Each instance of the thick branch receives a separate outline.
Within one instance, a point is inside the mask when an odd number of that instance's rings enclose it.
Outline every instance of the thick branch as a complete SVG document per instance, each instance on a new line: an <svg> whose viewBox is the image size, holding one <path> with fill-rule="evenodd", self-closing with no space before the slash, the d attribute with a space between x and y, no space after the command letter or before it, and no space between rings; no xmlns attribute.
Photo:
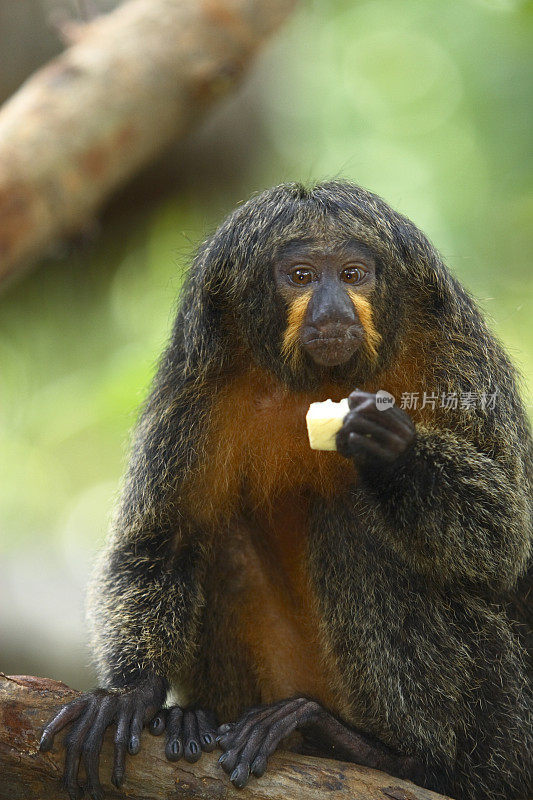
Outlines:
<svg viewBox="0 0 533 800"><path fill-rule="evenodd" d="M92 219L103 202L115 189L171 142L180 139L202 112L237 83L254 52L290 11L297 0L131 0L110 13L76 29L76 43L29 79L18 92L0 111L0 280L13 273L60 237L78 230Z"/></svg>
<svg viewBox="0 0 533 800"><path fill-rule="evenodd" d="M252 800L322 800L325 796L332 800L445 800L441 796L379 772L351 764L288 753L274 755L267 774L259 780L253 779L244 790L234 790L217 762L217 754L204 755L198 763L192 765L183 761L173 765L165 759L163 741L145 733L141 752L135 757L128 757L126 779L122 791L117 791L109 782L112 766L113 732L108 730L101 757L101 774L107 797L128 797L133 800L160 800L167 798L204 800L208 798ZM24 676L7 677L0 672L0 800L23 797L27 800L66 800L59 783L62 770L63 753L58 743L50 753L41 754L38 750L38 742L44 725L60 707L78 694L64 684L47 679Z"/></svg>

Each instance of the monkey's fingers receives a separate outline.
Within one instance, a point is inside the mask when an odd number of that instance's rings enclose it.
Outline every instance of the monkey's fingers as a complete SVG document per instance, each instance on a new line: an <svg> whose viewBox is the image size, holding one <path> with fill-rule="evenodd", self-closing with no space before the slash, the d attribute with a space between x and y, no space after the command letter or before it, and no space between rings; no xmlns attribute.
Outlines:
<svg viewBox="0 0 533 800"><path fill-rule="evenodd" d="M374 395L365 391L358 389L356 389L350 393L348 397L348 405L350 409L354 409L358 407L362 403L370 398L376 397Z"/></svg>
<svg viewBox="0 0 533 800"><path fill-rule="evenodd" d="M364 417L400 436L405 437L412 437L415 430L414 424L407 412L397 406L393 406L385 409L379 408L376 403L376 395L369 394L360 402L352 407L345 419L343 424L349 423L352 419Z"/></svg>
<svg viewBox="0 0 533 800"><path fill-rule="evenodd" d="M352 432L356 432L371 438L383 446L391 447L399 451L405 447L405 440L404 436L374 421L361 416L356 416L349 426Z"/></svg>
<svg viewBox="0 0 533 800"><path fill-rule="evenodd" d="M391 428L396 433L410 438L415 434L416 430L415 424L408 413L403 409L397 406L392 407L380 412L382 415L382 424Z"/></svg>
<svg viewBox="0 0 533 800"><path fill-rule="evenodd" d="M219 762L234 784L240 789L244 786L249 776L250 770L250 760L249 756L260 744L264 737L264 732L278 719L286 713L287 701L280 702L260 709L253 715L247 714L235 725L233 730L229 731L220 743L224 748L226 752L220 757Z"/></svg>
<svg viewBox="0 0 533 800"><path fill-rule="evenodd" d="M63 782L71 800L77 800L82 796L83 792L77 781L80 760L86 736L92 725L97 713L98 708L96 703L89 702L86 710L82 717L75 723L65 739L65 744L66 752Z"/></svg>
<svg viewBox="0 0 533 800"><path fill-rule="evenodd" d="M275 752L282 740L288 736L302 724L307 721L307 712L314 711L315 704L309 701L313 706L299 708L286 716L279 719L275 723L264 736L263 741L258 744L254 749L247 752L246 747L242 755L243 759L248 759L250 764L249 769L251 774L256 777L260 777L265 773L270 756Z"/></svg>
<svg viewBox="0 0 533 800"><path fill-rule="evenodd" d="M265 719L271 715L275 709L285 701L267 706L262 706L251 709L244 713L240 719L235 723L227 723L219 728L219 734L217 737L217 742L222 750L226 751L233 748L233 744L237 737L242 737L247 735L257 723L260 719ZM226 759L222 756L219 760L220 763L225 763Z"/></svg>
<svg viewBox="0 0 533 800"><path fill-rule="evenodd" d="M102 698L92 725L86 736L82 746L82 757L87 779L87 791L92 800L102 800L103 792L99 778L99 760L105 732L115 717L117 702L115 697L109 696Z"/></svg>
<svg viewBox="0 0 533 800"><path fill-rule="evenodd" d="M394 407L383 411L376 409L375 411L363 413L355 412L360 418L367 419L378 425L383 429L403 439L408 440L412 439L415 433L415 426L413 422L406 412L399 408Z"/></svg>
<svg viewBox="0 0 533 800"><path fill-rule="evenodd" d="M363 417L356 417L347 426L349 431L348 438L348 444L353 440L352 435L357 434L363 437L368 441L378 445L384 451L381 456L384 460L393 461L404 452L408 444L408 440L402 435L398 435L391 430ZM365 446L365 442L361 443Z"/></svg>
<svg viewBox="0 0 533 800"><path fill-rule="evenodd" d="M166 723L166 744L165 751L167 759L171 761L177 761L183 755L182 732L182 728L183 710L178 706L174 706L167 710Z"/></svg>
<svg viewBox="0 0 533 800"><path fill-rule="evenodd" d="M414 438L415 434L415 427L409 419L405 422L400 418L393 416L387 416L389 412L378 411L366 416L360 409L349 412L336 436L336 445L339 452L346 457L356 459L361 466L373 462L385 462L392 463L405 451Z"/></svg>
<svg viewBox="0 0 533 800"><path fill-rule="evenodd" d="M372 457L379 461L392 463L398 455L393 452L387 447L383 447L367 435L362 435L352 431L348 436L348 445L354 457L360 456L362 460Z"/></svg>
<svg viewBox="0 0 533 800"><path fill-rule="evenodd" d="M371 460L381 462L388 462L394 460L394 458L389 451L372 439L371 435L360 433L354 430L352 426L344 425L338 432L336 436L336 447L338 452L348 459L354 459L360 467L366 464Z"/></svg>
<svg viewBox="0 0 533 800"><path fill-rule="evenodd" d="M377 407L376 400L376 393L367 392L362 390L354 390L348 397L348 404L350 411L369 412L379 411L379 415L385 413Z"/></svg>
<svg viewBox="0 0 533 800"><path fill-rule="evenodd" d="M133 713L133 703L129 702L122 702L116 721L117 723L114 741L114 761L111 782L119 789L124 779L125 769L125 761L131 726L131 720Z"/></svg>
<svg viewBox="0 0 533 800"><path fill-rule="evenodd" d="M409 414L403 409L395 405L384 410L376 405L376 396L377 395L357 390L349 396L348 401L350 411L345 419L345 423L351 418L358 415L372 420L381 426L389 429L398 436L409 438L413 436L415 430L415 426Z"/></svg>
<svg viewBox="0 0 533 800"><path fill-rule="evenodd" d="M57 733L69 724L79 718L86 708L88 703L88 698L84 695L72 701L63 707L53 719L46 726L42 734L39 746L40 752L47 752L52 748L54 739Z"/></svg>
<svg viewBox="0 0 533 800"><path fill-rule="evenodd" d="M133 716L131 720L128 745L128 752L132 755L136 755L140 751L142 730L144 722L145 708L141 705L137 704L134 708Z"/></svg>
<svg viewBox="0 0 533 800"><path fill-rule="evenodd" d="M133 696L126 695L121 697L119 703L119 710L117 716L117 727L115 737L114 766L113 765L112 783L119 788L124 778L126 751L131 755L135 755L140 751L142 730L145 723L152 718L148 729L153 733L161 733L164 729L164 711L159 711L154 717L155 706L153 702L147 704L147 698L141 694Z"/></svg>
<svg viewBox="0 0 533 800"><path fill-rule="evenodd" d="M196 711L200 743L201 747L204 752L212 752L216 746L217 724L215 715L212 711L200 709Z"/></svg>
<svg viewBox="0 0 533 800"><path fill-rule="evenodd" d="M200 757L203 752L210 752L216 748L216 719L214 714L210 711L202 709L186 709L183 714L182 727L182 736L183 750L186 760L192 763L196 762Z"/></svg>
<svg viewBox="0 0 533 800"><path fill-rule="evenodd" d="M210 752L216 748L216 716L210 711L202 709L181 709L178 705L166 710L166 725L167 741L165 751L168 759L174 761L179 759L182 755L191 763L196 762L201 756L202 752ZM156 719L157 729L161 723Z"/></svg>
<svg viewBox="0 0 533 800"><path fill-rule="evenodd" d="M248 781L250 774L260 777L265 772L270 755L276 750L280 742L300 726L312 720L320 711L320 706L314 701L303 698L296 698L276 704L270 709L270 713L258 715L257 721L251 729L248 723L244 725L236 732L230 748L224 755L222 765L225 772L231 770L230 780L238 788L242 788Z"/></svg>
<svg viewBox="0 0 533 800"><path fill-rule="evenodd" d="M183 715L182 726L182 737L184 756L189 763L194 763L199 760L202 752L199 739L200 740L197 717L195 712L190 710L185 710Z"/></svg>
<svg viewBox="0 0 533 800"><path fill-rule="evenodd" d="M237 725L240 725L253 716L259 711L265 709L270 708L270 706L258 706L249 708L239 719L238 722L227 722L219 726L217 730L216 742L222 749L226 749L224 744L226 735L236 728Z"/></svg>
<svg viewBox="0 0 533 800"><path fill-rule="evenodd" d="M167 718L167 709L161 709L152 719L148 725L148 729L151 734L155 736L159 736L165 731Z"/></svg>

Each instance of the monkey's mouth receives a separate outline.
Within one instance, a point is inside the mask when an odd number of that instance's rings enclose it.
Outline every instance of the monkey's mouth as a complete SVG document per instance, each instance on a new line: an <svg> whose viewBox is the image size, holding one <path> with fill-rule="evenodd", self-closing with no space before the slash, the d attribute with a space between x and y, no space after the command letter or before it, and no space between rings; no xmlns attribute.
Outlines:
<svg viewBox="0 0 533 800"><path fill-rule="evenodd" d="M362 338L361 333L350 331L343 336L337 337L329 337L317 335L306 337L301 340L304 348L318 365L330 367L337 366L347 362L352 356L361 344Z"/></svg>

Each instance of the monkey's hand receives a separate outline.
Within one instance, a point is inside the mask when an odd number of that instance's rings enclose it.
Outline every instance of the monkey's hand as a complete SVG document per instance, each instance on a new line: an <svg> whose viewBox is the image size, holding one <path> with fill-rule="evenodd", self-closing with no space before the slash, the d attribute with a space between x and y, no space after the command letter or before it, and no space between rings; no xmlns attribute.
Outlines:
<svg viewBox="0 0 533 800"><path fill-rule="evenodd" d="M68 725L73 724L65 739L66 756L63 782L71 800L76 800L84 794L77 780L80 758L83 762L87 779L86 789L92 800L99 800L104 796L99 778L99 757L105 731L110 724L116 723L114 763L111 781L118 789L124 779L126 750L133 756L139 751L142 726L154 717L164 701L168 686L164 679L153 676L126 687L113 689L98 689L84 694L63 707L45 728L40 741L40 750L44 752L51 750L55 735Z"/></svg>
<svg viewBox="0 0 533 800"><path fill-rule="evenodd" d="M268 759L286 737L296 730L302 730L318 743L325 756L339 758L386 771L397 777L403 777L422 783L424 778L424 772L417 759L398 754L380 742L348 727L331 714L316 701L306 698L292 698L264 707L250 709L237 723L230 723L220 726L217 740L221 748L225 751L219 760L225 772L229 774L231 782L238 788L242 788L248 781L250 774L260 778L266 770Z"/></svg>
<svg viewBox="0 0 533 800"><path fill-rule="evenodd" d="M349 395L348 402L350 409L336 438L337 450L344 456L355 460L356 464L364 468L373 464L392 464L412 443L416 434L415 426L408 414L403 410L395 406L382 410L377 407L375 394L356 390Z"/></svg>
<svg viewBox="0 0 533 800"><path fill-rule="evenodd" d="M216 746L217 724L215 715L211 711L189 708L183 709L177 705L167 709L162 709L153 719L149 727L150 732L157 736L166 730L166 744L165 751L167 759L171 761L178 761L183 755L188 762L193 763L199 760L203 752L212 752Z"/></svg>

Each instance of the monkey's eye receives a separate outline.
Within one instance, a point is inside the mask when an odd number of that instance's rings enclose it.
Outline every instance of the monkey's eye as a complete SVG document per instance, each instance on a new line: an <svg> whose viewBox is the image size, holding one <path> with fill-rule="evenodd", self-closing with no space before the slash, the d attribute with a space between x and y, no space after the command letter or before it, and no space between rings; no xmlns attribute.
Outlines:
<svg viewBox="0 0 533 800"><path fill-rule="evenodd" d="M345 282L351 284L357 284L362 282L365 278L367 274L367 270L362 267L358 266L354 266L352 267L348 267L343 270L341 274L341 279Z"/></svg>
<svg viewBox="0 0 533 800"><path fill-rule="evenodd" d="M301 286L306 285L313 281L316 277L314 271L306 267L299 266L291 270L289 274L291 282L296 285Z"/></svg>

